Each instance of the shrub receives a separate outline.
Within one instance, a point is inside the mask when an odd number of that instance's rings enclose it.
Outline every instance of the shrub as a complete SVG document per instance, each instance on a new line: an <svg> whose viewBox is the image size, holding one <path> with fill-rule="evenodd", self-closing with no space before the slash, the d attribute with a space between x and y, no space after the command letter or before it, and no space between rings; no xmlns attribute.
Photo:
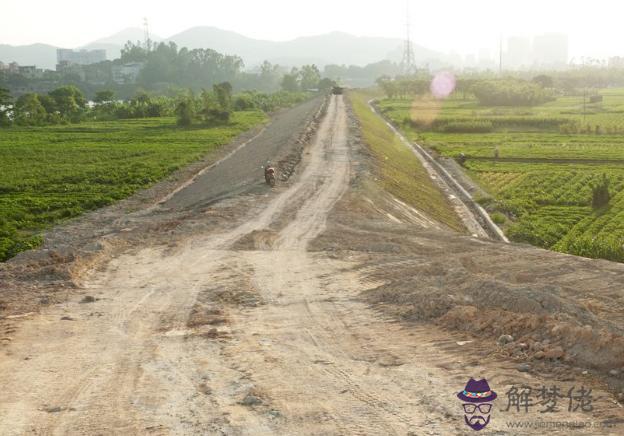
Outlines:
<svg viewBox="0 0 624 436"><path fill-rule="evenodd" d="M184 127L187 127L191 125L194 117L194 107L192 99L186 98L180 101L179 101L176 107L177 124Z"/></svg>
<svg viewBox="0 0 624 436"><path fill-rule="evenodd" d="M239 111L251 110L256 108L256 104L253 94L249 93L244 93L237 96L234 101L234 110Z"/></svg>
<svg viewBox="0 0 624 436"><path fill-rule="evenodd" d="M504 224L506 221L506 216L503 214L499 212L495 212L491 214L491 216L492 220L495 224L500 225Z"/></svg>

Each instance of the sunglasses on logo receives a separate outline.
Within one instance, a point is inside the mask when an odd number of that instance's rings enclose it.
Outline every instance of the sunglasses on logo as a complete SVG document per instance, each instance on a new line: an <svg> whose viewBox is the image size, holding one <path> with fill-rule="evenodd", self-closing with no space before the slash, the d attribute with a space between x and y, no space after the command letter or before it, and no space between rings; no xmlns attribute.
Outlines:
<svg viewBox="0 0 624 436"><path fill-rule="evenodd" d="M478 404L480 405L472 404L463 404L463 407L466 414L473 414L478 407L479 411L483 414L489 414L492 406L491 404Z"/></svg>

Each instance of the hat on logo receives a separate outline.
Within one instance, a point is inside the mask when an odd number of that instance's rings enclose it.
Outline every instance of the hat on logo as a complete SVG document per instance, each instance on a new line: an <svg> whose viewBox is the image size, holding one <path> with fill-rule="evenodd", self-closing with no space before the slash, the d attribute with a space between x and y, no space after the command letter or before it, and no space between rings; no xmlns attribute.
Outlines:
<svg viewBox="0 0 624 436"><path fill-rule="evenodd" d="M471 378L468 382L464 390L458 393L457 396L460 400L467 402L475 403L490 402L497 398L497 394L489 388L488 382L484 379L477 381Z"/></svg>

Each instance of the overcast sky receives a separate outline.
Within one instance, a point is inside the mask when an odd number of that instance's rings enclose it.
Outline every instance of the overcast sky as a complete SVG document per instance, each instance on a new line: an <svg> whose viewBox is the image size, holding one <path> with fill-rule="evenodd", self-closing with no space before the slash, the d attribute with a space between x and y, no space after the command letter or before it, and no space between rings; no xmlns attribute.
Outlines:
<svg viewBox="0 0 624 436"><path fill-rule="evenodd" d="M172 1L116 0L89 1L69 0L0 0L0 43L14 45L41 42L64 47L80 46L128 27L141 27L143 16L149 19L151 31L165 38L193 26L206 25L235 31L251 37L273 40L284 40L338 30L362 36L383 36L404 38L406 0L318 0L314 1L278 0ZM409 0L413 40L418 44L444 52L475 53L482 47L495 48L500 35L529 35L547 32L564 32L570 34L571 56L589 55L602 56L616 54L624 55L624 28L622 24L624 5L623 0L429 0Z"/></svg>

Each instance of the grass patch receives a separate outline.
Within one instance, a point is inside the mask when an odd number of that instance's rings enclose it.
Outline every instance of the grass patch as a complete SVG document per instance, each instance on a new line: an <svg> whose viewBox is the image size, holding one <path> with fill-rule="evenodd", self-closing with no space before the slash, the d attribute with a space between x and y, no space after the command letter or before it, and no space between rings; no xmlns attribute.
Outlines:
<svg viewBox="0 0 624 436"><path fill-rule="evenodd" d="M266 120L265 115L260 111L235 112L229 123L208 127L178 128L174 118L157 118L84 123L79 125L0 129L0 261L4 261L22 251L35 247L41 243L41 231L58 222L109 204L124 198L163 179L177 169L199 159L207 153L229 142L239 134Z"/></svg>
<svg viewBox="0 0 624 436"><path fill-rule="evenodd" d="M406 147L385 123L382 119L371 111L367 103L367 94L352 91L349 95L355 113L361 124L363 138L375 158L377 183L385 190L400 200L422 211L435 220L446 225L452 229L463 232L465 228L448 200L433 182L419 160L410 149Z"/></svg>

